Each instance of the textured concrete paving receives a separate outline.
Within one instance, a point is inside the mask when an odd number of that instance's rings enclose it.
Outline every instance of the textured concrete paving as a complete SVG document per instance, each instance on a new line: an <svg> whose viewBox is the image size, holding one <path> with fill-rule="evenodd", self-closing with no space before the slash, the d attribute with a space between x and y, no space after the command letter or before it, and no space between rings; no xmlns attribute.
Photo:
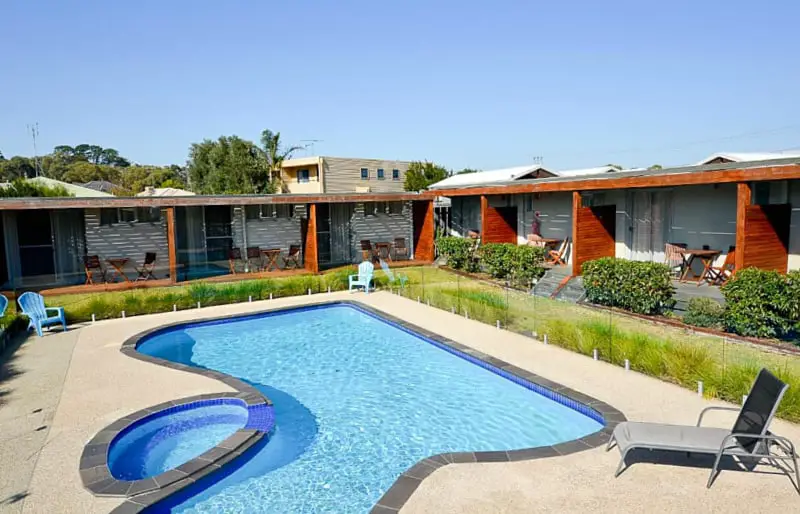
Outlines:
<svg viewBox="0 0 800 514"><path fill-rule="evenodd" d="M31 478L41 450L47 439L56 410L74 346L78 338L78 332L73 330L63 334L55 332L45 334L44 338L28 337L12 354L3 357L0 370L0 512L16 513L21 511Z"/></svg>
<svg viewBox="0 0 800 514"><path fill-rule="evenodd" d="M800 508L800 498L785 475L723 472L711 490L704 489L708 471L705 459L692 460L699 467L686 467L680 459L671 465L637 462L617 480L613 476L619 453L597 449L572 455L526 462L452 465L440 469L427 478L405 506L402 513L491 512L641 512L654 510L672 512L707 512L736 510L793 512ZM228 390L223 384L200 376L164 368L125 357L119 351L120 344L130 335L165 323L305 303L308 297L285 299L107 321L60 336L50 336L54 342L78 337L59 404L22 504L23 512L109 512L120 500L96 498L82 488L77 468L82 447L93 434L124 414L181 396ZM632 419L694 424L696 413L710 403L681 388L522 337L384 293L351 296L341 293L312 297L319 301L341 298L356 299L614 405ZM800 442L800 427L777 421L775 431ZM722 415L708 420L726 427L731 423L731 415Z"/></svg>

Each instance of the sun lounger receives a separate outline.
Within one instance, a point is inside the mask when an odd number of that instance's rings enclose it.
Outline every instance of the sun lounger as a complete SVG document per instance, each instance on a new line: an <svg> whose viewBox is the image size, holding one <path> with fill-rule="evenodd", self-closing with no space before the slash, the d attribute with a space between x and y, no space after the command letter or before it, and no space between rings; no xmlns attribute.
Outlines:
<svg viewBox="0 0 800 514"><path fill-rule="evenodd" d="M707 484L710 488L717 474L721 458L725 455L735 457L740 460L751 459L755 465L759 461L792 460L794 466L793 470L800 488L800 477L794 445L788 439L771 433L768 429L788 386L764 368L759 373L741 409L726 407L708 407L702 410L696 426L690 426L637 422L624 422L616 426L606 449L611 449L615 442L622 456L615 477L626 468L625 459L629 451L638 448L655 450L711 454L716 456ZM700 426L705 413L712 410L725 410L740 411L732 429L704 427ZM772 448L780 448L782 453L775 453Z"/></svg>

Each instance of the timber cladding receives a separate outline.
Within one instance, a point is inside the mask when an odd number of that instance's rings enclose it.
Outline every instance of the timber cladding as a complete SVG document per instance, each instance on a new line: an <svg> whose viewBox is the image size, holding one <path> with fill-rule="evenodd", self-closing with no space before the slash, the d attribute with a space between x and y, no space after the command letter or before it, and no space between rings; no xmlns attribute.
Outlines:
<svg viewBox="0 0 800 514"><path fill-rule="evenodd" d="M591 207L577 207L574 222L573 268L577 274L581 274L582 265L586 262L604 257L615 257L615 227L616 205L611 205Z"/></svg>
<svg viewBox="0 0 800 514"><path fill-rule="evenodd" d="M313 273L319 273L318 249L317 238L317 213L316 204L310 204L307 212L308 214L307 219L302 220L301 225L301 229L303 236L303 245L302 249L305 269Z"/></svg>
<svg viewBox="0 0 800 514"><path fill-rule="evenodd" d="M741 249L737 247L737 252L742 251L742 268L753 267L769 270L775 270L783 273L787 272L791 213L791 204L775 204L771 205L749 205L744 208L744 227L743 236L739 242Z"/></svg>
<svg viewBox="0 0 800 514"><path fill-rule="evenodd" d="M432 201L419 201L413 203L412 215L413 217L414 252L414 259L422 261L432 261L434 258L434 209Z"/></svg>
<svg viewBox="0 0 800 514"><path fill-rule="evenodd" d="M516 229L517 211L517 207L494 207L486 205L483 211L481 241L483 244L494 243L516 243L517 237Z"/></svg>

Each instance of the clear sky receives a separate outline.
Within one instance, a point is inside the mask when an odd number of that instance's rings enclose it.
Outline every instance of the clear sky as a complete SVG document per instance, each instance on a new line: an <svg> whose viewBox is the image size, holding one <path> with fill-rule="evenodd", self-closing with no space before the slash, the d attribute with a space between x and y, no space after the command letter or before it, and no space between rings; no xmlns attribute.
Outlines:
<svg viewBox="0 0 800 514"><path fill-rule="evenodd" d="M769 151L800 147L800 2L790 0L542 1L397 0L393 1L184 0L88 1L3 0L0 18L0 150L7 156L33 153L26 125L38 121L40 154L58 144L90 143L115 148L133 161L156 164L184 163L190 143L231 133L256 141L262 128L278 129L288 144L318 138L315 154L412 160L430 159L456 169L467 167L486 169L524 164L541 155L545 165L560 169L617 163L627 166L687 164L716 151Z"/></svg>

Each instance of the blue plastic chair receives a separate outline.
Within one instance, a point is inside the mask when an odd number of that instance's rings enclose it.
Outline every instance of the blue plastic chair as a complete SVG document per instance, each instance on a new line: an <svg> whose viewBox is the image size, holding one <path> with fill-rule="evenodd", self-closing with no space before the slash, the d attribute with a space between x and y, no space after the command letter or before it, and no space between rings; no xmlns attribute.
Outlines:
<svg viewBox="0 0 800 514"><path fill-rule="evenodd" d="M43 296L34 292L27 292L18 297L18 302L22 310L22 314L29 318L29 324L27 328L29 330L33 327L35 328L38 336L42 337L42 327L58 324L62 325L64 332L67 329L65 315L63 307L46 307ZM48 315L48 311L57 313L53 316Z"/></svg>
<svg viewBox="0 0 800 514"><path fill-rule="evenodd" d="M372 263L365 261L358 266L358 275L349 275L349 291L351 291L355 288L362 287L368 295L370 284L373 278L374 267Z"/></svg>
<svg viewBox="0 0 800 514"><path fill-rule="evenodd" d="M3 295L0 295L0 318L1 318L5 315L8 305L9 302L7 297Z"/></svg>
<svg viewBox="0 0 800 514"><path fill-rule="evenodd" d="M405 285L408 279L406 275L399 274L396 279L393 273L389 267L387 262L381 259L380 261L381 266L390 283L390 287L394 286L396 280L399 281L400 286L401 290Z"/></svg>

